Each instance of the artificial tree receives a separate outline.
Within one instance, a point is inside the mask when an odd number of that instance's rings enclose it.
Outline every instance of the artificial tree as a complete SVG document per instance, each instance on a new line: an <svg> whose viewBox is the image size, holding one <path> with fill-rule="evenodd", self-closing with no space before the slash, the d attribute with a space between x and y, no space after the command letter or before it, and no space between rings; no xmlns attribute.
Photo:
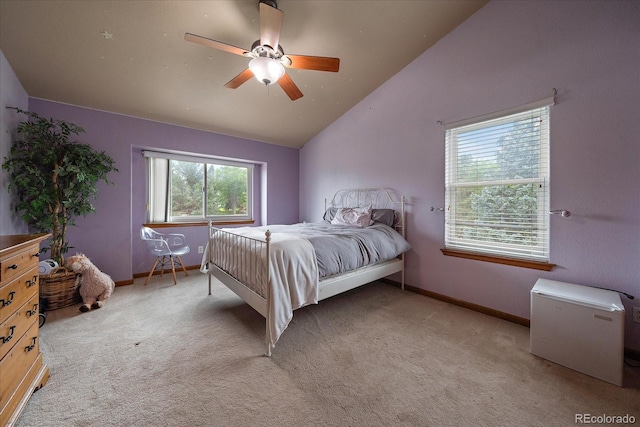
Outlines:
<svg viewBox="0 0 640 427"><path fill-rule="evenodd" d="M88 144L75 142L69 139L84 132L83 128L63 120L47 119L33 112L26 111L13 107L7 107L27 116L29 120L19 123L16 137L12 142L8 157L4 158L3 168L8 171L9 190L15 193L15 210L30 227L32 231L51 233L50 257L60 264L64 265L64 255L70 248L67 238L68 227L74 225L76 217L85 215L96 210L92 204L98 192L97 183L101 181L110 184L107 175L113 171L117 172L114 160L103 151L96 151Z"/></svg>

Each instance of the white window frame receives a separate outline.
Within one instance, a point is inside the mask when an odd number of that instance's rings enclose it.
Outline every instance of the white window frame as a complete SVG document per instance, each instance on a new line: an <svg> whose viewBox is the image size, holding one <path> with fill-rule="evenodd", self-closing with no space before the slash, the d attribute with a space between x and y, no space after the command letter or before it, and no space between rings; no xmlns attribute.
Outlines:
<svg viewBox="0 0 640 427"><path fill-rule="evenodd" d="M549 131L549 107L555 103L552 97L519 107L461 121L445 124L445 148L446 152L445 169L445 250L465 252L482 256L505 258L535 262L548 263L550 258L549 249L549 151L550 138ZM496 128L503 124L537 116L541 117L539 148L539 175L535 177L511 179L494 179L487 181L465 181L459 177L457 169L459 152L458 143L458 135L483 129ZM531 184L537 186L537 206L535 220L528 224L535 239L534 244L518 244L473 236L463 235L462 230L465 225L470 226L469 218L464 221L457 213L456 189L468 187L506 186L514 184ZM505 223L493 227L494 223L486 228L504 228L513 226ZM488 146L491 142L485 141Z"/></svg>
<svg viewBox="0 0 640 427"><path fill-rule="evenodd" d="M248 221L253 221L253 192L254 170L255 165L247 162L204 156L145 150L142 155L147 158L147 181L146 185L147 193L147 222L152 223L175 223L209 221L219 222ZM247 213L235 215L206 215L207 197L206 181L207 165L222 165L247 168ZM171 216L171 184L170 161L178 161L198 163L204 164L203 201L203 215ZM167 160L166 167L156 160L158 159Z"/></svg>

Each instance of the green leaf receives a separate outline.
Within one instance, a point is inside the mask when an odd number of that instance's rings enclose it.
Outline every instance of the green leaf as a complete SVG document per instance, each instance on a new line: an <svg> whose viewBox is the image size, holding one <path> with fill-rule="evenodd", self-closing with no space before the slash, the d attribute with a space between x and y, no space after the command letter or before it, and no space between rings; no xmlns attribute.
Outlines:
<svg viewBox="0 0 640 427"><path fill-rule="evenodd" d="M12 142L8 156L3 159L2 168L7 171L9 190L13 193L15 210L34 230L40 232L52 232L50 255L60 263L69 247L66 237L62 232L67 226L75 224L75 217L95 211L92 202L98 194L97 182L111 183L107 178L109 173L118 171L112 158L103 151L94 150L89 144L69 140L85 132L81 126L61 120L43 118L36 113L26 111L13 107L6 107L26 116L28 120L17 124L17 136ZM58 222L58 229L53 228Z"/></svg>

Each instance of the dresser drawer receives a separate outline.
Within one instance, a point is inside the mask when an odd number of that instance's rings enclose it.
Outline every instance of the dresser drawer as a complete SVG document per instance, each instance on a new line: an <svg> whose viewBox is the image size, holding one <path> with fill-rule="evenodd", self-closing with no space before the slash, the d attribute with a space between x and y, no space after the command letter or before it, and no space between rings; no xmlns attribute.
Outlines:
<svg viewBox="0 0 640 427"><path fill-rule="evenodd" d="M21 307L11 316L7 319L4 323L0 324L0 360L6 355L16 342L32 325L38 318L38 308L39 304L38 295L34 295L28 302Z"/></svg>
<svg viewBox="0 0 640 427"><path fill-rule="evenodd" d="M26 373L35 361L39 354L38 322L34 322L27 332L23 335L13 347L0 362L0 371L2 374L0 377L0 408L4 408L15 390L23 379Z"/></svg>
<svg viewBox="0 0 640 427"><path fill-rule="evenodd" d="M34 267L37 268L39 261L37 248L28 248L28 249L20 252L13 256L0 260L0 281L3 283L7 283L20 275L25 271L29 270Z"/></svg>
<svg viewBox="0 0 640 427"><path fill-rule="evenodd" d="M34 295L38 295L38 271L37 265L22 276L5 285L0 288L0 323L2 323L27 301L31 299Z"/></svg>

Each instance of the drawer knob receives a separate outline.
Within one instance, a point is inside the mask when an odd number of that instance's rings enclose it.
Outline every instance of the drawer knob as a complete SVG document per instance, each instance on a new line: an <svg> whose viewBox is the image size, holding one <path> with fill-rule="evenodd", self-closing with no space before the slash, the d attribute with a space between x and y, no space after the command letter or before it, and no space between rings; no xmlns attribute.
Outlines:
<svg viewBox="0 0 640 427"><path fill-rule="evenodd" d="M36 285L38 283L37 281L38 277L34 275L32 280L27 280L26 282L27 288L29 288Z"/></svg>
<svg viewBox="0 0 640 427"><path fill-rule="evenodd" d="M32 337L32 344L28 346L25 346L25 352L29 352L33 350L35 348L37 337Z"/></svg>
<svg viewBox="0 0 640 427"><path fill-rule="evenodd" d="M6 268L11 269L13 269L14 270L18 268L18 265L17 264L13 264L11 265L10 265Z"/></svg>
<svg viewBox="0 0 640 427"><path fill-rule="evenodd" d="M0 308L3 307L7 306L12 303L15 293L14 291L11 291L8 296L8 300L0 299Z"/></svg>
<svg viewBox="0 0 640 427"><path fill-rule="evenodd" d="M11 334L6 337L0 337L0 341L1 340L3 344L9 342L12 338L15 330L15 326L11 326L9 329Z"/></svg>
<svg viewBox="0 0 640 427"><path fill-rule="evenodd" d="M27 316L30 317L34 315L39 311L37 311L38 307L38 304L36 303L37 304L33 304L33 309L29 310L26 311Z"/></svg>

